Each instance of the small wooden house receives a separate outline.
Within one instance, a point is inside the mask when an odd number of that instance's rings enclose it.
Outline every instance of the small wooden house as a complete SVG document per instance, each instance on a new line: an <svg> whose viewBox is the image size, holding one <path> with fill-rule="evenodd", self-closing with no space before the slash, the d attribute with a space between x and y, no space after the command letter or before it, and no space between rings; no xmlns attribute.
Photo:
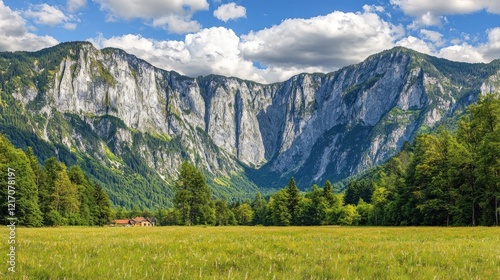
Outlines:
<svg viewBox="0 0 500 280"><path fill-rule="evenodd" d="M133 226L143 226L148 227L155 226L156 223L156 219L152 217L145 218L143 217L134 217L136 218L128 219L118 219L113 221L111 225L118 226L130 227Z"/></svg>
<svg viewBox="0 0 500 280"><path fill-rule="evenodd" d="M155 224L152 218L136 217L132 219L131 218L130 222L132 226L144 226L148 227L156 225Z"/></svg>

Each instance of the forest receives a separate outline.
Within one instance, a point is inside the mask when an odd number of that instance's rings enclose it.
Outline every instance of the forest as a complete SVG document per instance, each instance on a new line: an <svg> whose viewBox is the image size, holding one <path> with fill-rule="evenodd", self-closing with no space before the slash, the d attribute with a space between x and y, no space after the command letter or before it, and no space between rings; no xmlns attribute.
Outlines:
<svg viewBox="0 0 500 280"><path fill-rule="evenodd" d="M314 184L309 192L300 192L293 177L287 186L267 198L258 193L252 201L228 203L223 200L214 199L200 171L194 166L186 162L181 167L174 200L175 207L171 209L159 209L155 214L161 225L193 225L197 224L220 225L264 225L268 226L341 225L428 226L490 226L499 224L500 172L500 99L498 94L490 94L481 97L477 103L470 106L453 131L440 127L435 133L418 135L412 144L406 143L401 151L382 165L350 181L346 190L342 193L334 193L332 185L328 180L323 187ZM117 216L131 216L125 209L118 209Z"/></svg>
<svg viewBox="0 0 500 280"><path fill-rule="evenodd" d="M111 222L112 206L107 194L100 186L91 182L78 166L72 166L68 169L64 163L60 162L54 157L47 159L42 166L30 147L25 151L15 148L4 135L0 135L0 172L5 172L0 178L0 187L5 191L0 192L0 209L4 215L0 216L1 221L4 225L8 218L16 218L18 225L29 227L50 226L79 225L83 226L106 225Z"/></svg>

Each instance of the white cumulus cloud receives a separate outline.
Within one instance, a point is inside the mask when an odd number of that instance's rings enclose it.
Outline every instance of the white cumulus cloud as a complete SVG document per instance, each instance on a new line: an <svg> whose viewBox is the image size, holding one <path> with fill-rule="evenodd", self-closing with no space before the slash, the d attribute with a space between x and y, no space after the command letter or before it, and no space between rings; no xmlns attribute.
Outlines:
<svg viewBox="0 0 500 280"><path fill-rule="evenodd" d="M26 17L34 19L35 23L47 25L51 26L55 26L63 22L69 20L64 13L56 7L43 3L45 4L36 5L32 7L24 13Z"/></svg>
<svg viewBox="0 0 500 280"><path fill-rule="evenodd" d="M39 36L29 32L26 26L26 23L19 13L12 10L9 7L5 6L2 0L0 0L0 51L16 51L20 50L31 51L37 50L57 44L57 40L50 36Z"/></svg>
<svg viewBox="0 0 500 280"><path fill-rule="evenodd" d="M67 7L70 12L74 12L86 6L86 0L68 0L67 3Z"/></svg>
<svg viewBox="0 0 500 280"><path fill-rule="evenodd" d="M228 3L230 4L225 4L218 7L218 9L214 11L213 15L218 19L222 21L226 22L229 20L234 20L240 18L246 18L246 8L242 6L238 5L234 3Z"/></svg>
<svg viewBox="0 0 500 280"><path fill-rule="evenodd" d="M34 5L24 12L25 17L33 19L36 24L47 25L53 27L58 25L62 25L64 29L72 30L76 29L77 24L73 22L73 18L64 14L58 7L52 6L45 3L44 4Z"/></svg>
<svg viewBox="0 0 500 280"><path fill-rule="evenodd" d="M446 15L461 14L465 14L483 10L493 13L500 14L500 1L494 0L391 0L390 2L402 9L404 13L415 18L415 20L411 27L438 25L441 24Z"/></svg>
<svg viewBox="0 0 500 280"><path fill-rule="evenodd" d="M423 39L431 41L434 44L439 47L444 45L445 41L443 37L443 34L439 32L425 29L421 29L423 30L420 30L420 35L421 35Z"/></svg>
<svg viewBox="0 0 500 280"><path fill-rule="evenodd" d="M345 13L336 11L325 16L320 16L308 19L289 19L284 21L279 25L268 28L242 36L242 51L245 57L263 64L284 67L318 67L333 70L343 66L361 61L370 55L393 46L395 39L399 38L404 32L401 27L394 25L383 20L376 14L370 12L360 13Z"/></svg>
<svg viewBox="0 0 500 280"><path fill-rule="evenodd" d="M192 15L197 11L208 10L209 5L206 0L171 0L167 1L151 0L130 0L126 1L120 0L94 0L100 4L100 9L108 12L107 18L111 21L122 19L127 20L137 18L146 20L156 27L161 27L173 33L180 33L195 32L200 29L201 25L192 19Z"/></svg>
<svg viewBox="0 0 500 280"><path fill-rule="evenodd" d="M459 45L452 45L441 49L437 55L437 56L445 58L450 60L457 61L474 63L481 62L487 62L485 59L484 54L481 53L479 48L470 45L466 43Z"/></svg>
<svg viewBox="0 0 500 280"><path fill-rule="evenodd" d="M423 40L413 36L409 36L402 39L397 42L396 43L397 46L400 46L415 50L416 51L428 54L435 55L434 48L431 44L429 44Z"/></svg>
<svg viewBox="0 0 500 280"><path fill-rule="evenodd" d="M186 35L184 41L167 40L161 41L130 34L122 36L109 38L98 37L90 40L98 47L114 47L121 48L147 61L160 68L168 70L174 70L182 74L194 77L199 75L218 74L228 76L233 76L262 82L266 81L259 72L260 70L254 67L251 61L245 60L242 57L239 50L240 39L232 30L221 27L211 27L213 28L203 29L196 33Z"/></svg>

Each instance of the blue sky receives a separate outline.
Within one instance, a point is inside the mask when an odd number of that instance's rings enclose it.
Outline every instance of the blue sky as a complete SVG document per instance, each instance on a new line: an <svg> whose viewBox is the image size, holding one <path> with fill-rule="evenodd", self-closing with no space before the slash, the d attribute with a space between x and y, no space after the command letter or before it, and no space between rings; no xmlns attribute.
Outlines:
<svg viewBox="0 0 500 280"><path fill-rule="evenodd" d="M281 81L301 72L330 72L347 65L360 62L370 55L395 46L403 46L436 56L458 61L473 62L486 62L500 58L500 0L377 0L373 1L333 0L288 1L280 0L239 0L235 1L213 0L64 0L41 1L0 0L0 51L36 50L67 41L90 41L98 48L117 47L144 59L158 67L179 72L189 76L216 74L239 77L265 83Z"/></svg>

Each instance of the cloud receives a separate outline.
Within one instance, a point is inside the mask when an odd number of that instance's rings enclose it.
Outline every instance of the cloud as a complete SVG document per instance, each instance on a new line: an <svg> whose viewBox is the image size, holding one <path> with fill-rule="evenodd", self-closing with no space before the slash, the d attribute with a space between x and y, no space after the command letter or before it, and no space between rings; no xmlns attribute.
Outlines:
<svg viewBox="0 0 500 280"><path fill-rule="evenodd" d="M200 24L191 19L193 14L198 11L204 10L208 10L209 5L206 0L172 0L168 1L148 0L130 0L126 1L118 0L94 0L100 4L100 9L108 12L107 19L113 21L120 19L128 20L137 18L147 20L152 26L161 27L173 33L179 33L196 32L201 28ZM179 23L182 27L178 27Z"/></svg>
<svg viewBox="0 0 500 280"><path fill-rule="evenodd" d="M261 82L266 82L262 75L262 71L254 67L251 61L245 60L242 57L239 50L240 39L232 30L221 27L211 27L213 28L203 29L196 33L186 35L184 41L165 40L165 41L151 39L136 35L129 34L124 36L114 37L108 39L101 36L90 40L95 45L100 48L107 47L114 47L121 48L147 61L160 68L168 70L174 70L188 76L195 77L200 75L217 74L228 76L234 76Z"/></svg>
<svg viewBox="0 0 500 280"><path fill-rule="evenodd" d="M492 60L500 58L500 27L499 27L489 30L488 31L488 42L480 47L486 61L487 62L491 61Z"/></svg>
<svg viewBox="0 0 500 280"><path fill-rule="evenodd" d="M220 5L218 9L214 11L213 15L218 19L222 21L226 22L229 20L234 20L240 18L246 18L246 8L242 6L237 5L234 3L230 3L228 4Z"/></svg>
<svg viewBox="0 0 500 280"><path fill-rule="evenodd" d="M428 54L435 55L433 46L427 43L423 40L415 37L413 36L409 36L400 40L394 45L399 46L400 46L412 49L416 51Z"/></svg>
<svg viewBox="0 0 500 280"><path fill-rule="evenodd" d="M424 53L438 57L444 58L455 61L474 63L487 63L500 57L500 27L498 27L487 31L488 38L487 42L480 44L474 46L466 42L461 42L461 40L451 40L451 45L444 46L441 33L424 29L420 30L420 36L423 38L417 38L413 36L406 37L396 42L396 45L406 47Z"/></svg>
<svg viewBox="0 0 500 280"><path fill-rule="evenodd" d="M258 62L262 64L283 67L317 67L334 70L340 67L361 61L370 55L393 46L395 39L399 38L404 32L402 28L389 23L381 19L378 15L369 12L361 13L345 13L337 11L325 16L321 16L308 19L287 19L279 25L268 28L242 36L242 43L241 47L244 57Z"/></svg>
<svg viewBox="0 0 500 280"><path fill-rule="evenodd" d="M425 29L421 29L423 30L420 30L420 36L424 39L430 41L437 46L443 46L445 42L443 38L443 34L439 32L434 31Z"/></svg>
<svg viewBox="0 0 500 280"><path fill-rule="evenodd" d="M414 23L409 27L413 28L417 28L420 26L425 26L440 25L445 18L444 15L463 14L476 12L482 10L486 10L492 13L500 14L500 1L488 0L391 0L390 2L402 9L404 13L415 18Z"/></svg>
<svg viewBox="0 0 500 280"><path fill-rule="evenodd" d="M441 49L437 55L437 56L451 60L456 61L468 62L472 63L483 62L487 62L483 54L481 53L480 48L474 47L466 43L459 45L454 45L446 47Z"/></svg>
<svg viewBox="0 0 500 280"><path fill-rule="evenodd" d="M168 31L172 33L182 34L184 33L193 32L197 31L201 29L201 25L196 21L191 20L190 18L185 18L174 15L170 15L168 16L162 17L154 19L151 24L154 27L159 27Z"/></svg>
<svg viewBox="0 0 500 280"><path fill-rule="evenodd" d="M185 35L183 40L157 40L131 34L109 38L100 36L90 40L98 47L117 47L135 55L162 69L173 70L185 75L193 77L201 75L215 74L238 77L264 83L269 83L286 80L294 75L305 72L330 72L345 66L360 62L370 55L395 46L404 46L425 53L454 60L472 62L488 62L500 55L500 28L488 30L488 42L473 46L459 41L447 42L442 33L427 29L422 29L415 35L405 35L403 28L385 21L367 7L364 12L352 13L334 12L328 15L304 19L288 19L274 26L239 36L232 30L222 27L214 27L201 29L197 32Z"/></svg>
<svg viewBox="0 0 500 280"><path fill-rule="evenodd" d="M221 27L207 28L185 36L184 41L155 40L137 35L127 35L109 38L98 37L91 40L99 47L116 47L121 48L164 69L177 71L189 76L216 74L232 76L268 83L285 80L293 75L305 72L330 72L347 65L360 62L371 54L390 48L394 45L395 40L401 38L403 31L401 27L385 22L375 14L369 12L361 13L351 13L335 12L328 15L309 19L289 19L276 26L238 37L232 30Z"/></svg>
<svg viewBox="0 0 500 280"><path fill-rule="evenodd" d="M429 32L428 30L422 30L420 33L423 37L429 40L429 43L423 40L412 36L410 36L399 41L395 44L410 48L420 52L455 61L474 63L487 63L500 57L500 27L498 27L487 31L488 38L487 42L474 46L467 43L460 43L460 40L456 41L452 39L452 44L441 48L437 48L441 38L440 33Z"/></svg>
<svg viewBox="0 0 500 280"><path fill-rule="evenodd" d="M75 12L81 8L85 7L86 5L86 0L68 0L67 3L67 8L69 12Z"/></svg>
<svg viewBox="0 0 500 280"><path fill-rule="evenodd" d="M28 18L32 18L36 24L47 25L53 27L61 24L65 29L72 30L76 29L76 23L72 22L72 17L66 16L59 8L44 3L44 4L37 5L31 6L28 10L24 11L24 15Z"/></svg>
<svg viewBox="0 0 500 280"><path fill-rule="evenodd" d="M55 7L44 3L45 4L36 5L32 7L28 10L24 12L25 16L29 18L34 18L35 23L39 24L48 25L53 27L63 22L69 20L62 11Z"/></svg>
<svg viewBox="0 0 500 280"><path fill-rule="evenodd" d="M363 11L368 13L371 12L384 12L385 10L386 9L382 6L373 5L369 5L365 4L363 7Z"/></svg>
<svg viewBox="0 0 500 280"><path fill-rule="evenodd" d="M57 40L49 36L41 36L28 32L25 21L18 12L13 11L8 7L4 5L3 1L0 0L0 51L19 51L17 50L33 51L58 44Z"/></svg>
<svg viewBox="0 0 500 280"><path fill-rule="evenodd" d="M66 23L63 25L63 29L64 28L68 30L75 30L77 28L77 24L73 23L68 23L70 22Z"/></svg>

